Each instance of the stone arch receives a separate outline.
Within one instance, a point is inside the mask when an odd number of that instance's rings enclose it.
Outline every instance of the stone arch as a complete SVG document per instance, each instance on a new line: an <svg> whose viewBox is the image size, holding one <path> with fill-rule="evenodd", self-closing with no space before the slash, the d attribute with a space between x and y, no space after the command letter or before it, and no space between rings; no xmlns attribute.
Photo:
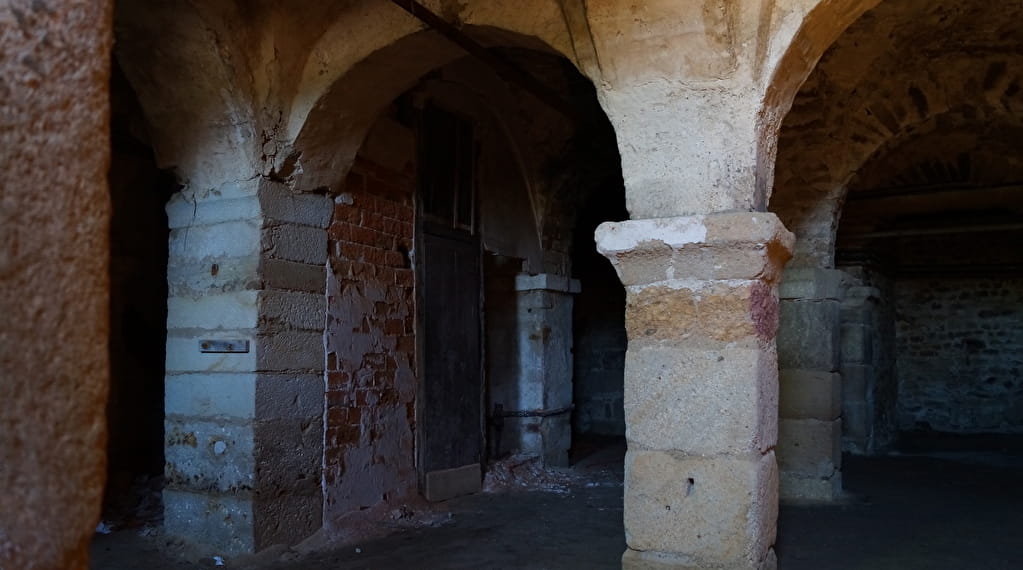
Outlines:
<svg viewBox="0 0 1023 570"><path fill-rule="evenodd" d="M869 453L891 440L891 411L873 397L894 399L893 356L878 354L895 343L885 288L889 284L871 260L853 268L855 275L835 270L838 225L852 200L871 199L896 185L975 184L972 161L992 163L975 145L986 142L1004 150L1019 131L1020 87L1018 46L1023 39L1006 21L1005 10L1018 10L1017 6L977 3L917 2L875 3L844 30L799 83L785 82L767 97L777 103L783 90L790 104L779 129L770 208L797 236L794 257L781 288L782 316L778 342L781 388L781 419L778 452L782 473L782 497L831 499L840 487L840 442L851 450ZM830 404L800 408L800 401L815 390L833 394ZM863 210L856 219L859 235L870 234L869 210ZM821 464L833 470L830 488L819 488ZM806 454L808 440L831 443L812 454ZM843 442L838 416L846 417L849 437ZM1005 169L1003 182L1014 176Z"/></svg>
<svg viewBox="0 0 1023 570"><path fill-rule="evenodd" d="M769 77L757 128L757 163L756 167L755 206L759 209L765 209L771 197L774 181L779 131L798 91L814 69L821 57L842 33L866 11L879 4L882 0L822 0L814 5L802 20L797 30L787 43L784 52ZM779 37L785 38L785 33L779 33Z"/></svg>
<svg viewBox="0 0 1023 570"><path fill-rule="evenodd" d="M293 164L280 166L282 176L293 177L293 186L298 191L310 191L335 186L343 179L369 129L384 108L427 73L466 56L464 51L431 29L409 33L374 51L353 65L322 91L315 103L299 124L298 111L293 112L295 139L289 152ZM492 27L467 25L461 31L484 46L525 49L562 55L539 39Z"/></svg>

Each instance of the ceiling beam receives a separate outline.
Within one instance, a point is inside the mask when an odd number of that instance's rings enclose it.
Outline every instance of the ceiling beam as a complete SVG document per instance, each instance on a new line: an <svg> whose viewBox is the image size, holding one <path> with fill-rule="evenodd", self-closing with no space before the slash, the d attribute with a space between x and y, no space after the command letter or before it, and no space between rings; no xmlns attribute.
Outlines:
<svg viewBox="0 0 1023 570"><path fill-rule="evenodd" d="M495 71L502 79L523 89L541 102L574 122L581 123L583 119L577 108L555 91L521 68L475 41L456 27L414 0L390 0L394 4L439 33L444 37Z"/></svg>

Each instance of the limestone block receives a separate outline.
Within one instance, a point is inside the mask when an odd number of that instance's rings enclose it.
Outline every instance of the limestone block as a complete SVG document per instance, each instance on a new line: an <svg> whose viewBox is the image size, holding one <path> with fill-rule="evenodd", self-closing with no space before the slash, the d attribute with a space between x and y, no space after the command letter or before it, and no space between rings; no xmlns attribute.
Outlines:
<svg viewBox="0 0 1023 570"><path fill-rule="evenodd" d="M595 233L598 251L610 259L625 286L649 284L674 279L700 280L755 279L774 280L787 259L794 237L781 224L772 213L727 213L702 216L634 220L600 224Z"/></svg>
<svg viewBox="0 0 1023 570"><path fill-rule="evenodd" d="M174 297L198 297L212 292L216 293L257 289L260 284L258 278L260 259L258 253L254 252L250 255L241 257L220 257L200 259L183 258L172 258L168 265L168 276L169 296Z"/></svg>
<svg viewBox="0 0 1023 570"><path fill-rule="evenodd" d="M627 549L622 558L622 570L702 570L707 568L686 554L649 551L639 551ZM730 570L778 570L777 557L772 547L761 562L754 564L747 562L742 562L737 565L729 566L717 566L717 568L726 568Z"/></svg>
<svg viewBox="0 0 1023 570"><path fill-rule="evenodd" d="M840 348L842 363L871 363L873 359L873 353L871 329L861 324L854 324L846 323L841 325L840 334Z"/></svg>
<svg viewBox="0 0 1023 570"><path fill-rule="evenodd" d="M626 538L629 548L639 551L652 551L689 557L694 568L755 568L766 556L776 534L778 474L773 453L743 457L702 457L662 451L638 451L631 449L627 452L624 511Z"/></svg>
<svg viewBox="0 0 1023 570"><path fill-rule="evenodd" d="M322 374L286 374L260 373L256 376L254 414L261 420L278 420L282 419L305 420L322 417L324 402L324 379Z"/></svg>
<svg viewBox="0 0 1023 570"><path fill-rule="evenodd" d="M259 202L255 195L226 199L211 199L195 201L179 192L173 195L167 204L165 209L168 217L168 228L175 229L216 224L228 222L259 219L261 214Z"/></svg>
<svg viewBox="0 0 1023 570"><path fill-rule="evenodd" d="M841 420L825 421L810 419L783 419L779 421L777 454L779 467L783 472L795 472L820 478L828 477L836 470L840 468L841 458Z"/></svg>
<svg viewBox="0 0 1023 570"><path fill-rule="evenodd" d="M832 502L842 498L842 483L841 472L837 471L827 478L815 477L809 477L801 473L781 471L779 475L779 483L780 499L785 502L800 503Z"/></svg>
<svg viewBox="0 0 1023 570"><path fill-rule="evenodd" d="M704 281L685 283L671 282L643 287L629 287L627 293L626 327L631 345L667 342L675 343L706 339L721 343L743 342L750 347L774 337L778 324L778 303L772 285L757 281L724 282Z"/></svg>
<svg viewBox="0 0 1023 570"><path fill-rule="evenodd" d="M321 331L325 329L326 296L322 294L290 291L264 290L259 293L259 318L265 327L280 327Z"/></svg>
<svg viewBox="0 0 1023 570"><path fill-rule="evenodd" d="M838 370L839 358L839 332L840 306L838 302L833 300L811 301L791 301L781 300L780 305L780 315L777 339L779 366L783 368L819 370L830 372Z"/></svg>
<svg viewBox="0 0 1023 570"><path fill-rule="evenodd" d="M328 242L327 233L325 229L288 223L283 223L264 228L261 235L261 248L266 257L316 265L326 264L328 253Z"/></svg>
<svg viewBox="0 0 1023 570"><path fill-rule="evenodd" d="M200 335L194 334L190 331L169 331L166 346L166 370L168 374L187 372L249 372L255 370L258 339L256 339L254 329L244 330L223 330L207 331ZM248 340L250 344L249 351L244 353L204 353L200 351L200 344L204 339L237 340Z"/></svg>
<svg viewBox="0 0 1023 570"><path fill-rule="evenodd" d="M842 299L843 272L839 270L812 268L789 268L784 271L779 288L779 295L781 299Z"/></svg>
<svg viewBox="0 0 1023 570"><path fill-rule="evenodd" d="M179 489L165 488L163 492L164 514L164 534L173 537L187 537L190 544L197 546L200 541L215 548L216 552L229 556L234 554L253 553L255 548L253 503L249 494L229 495L221 495L202 493L194 493Z"/></svg>
<svg viewBox="0 0 1023 570"><path fill-rule="evenodd" d="M303 331L289 330L260 336L256 345L256 365L260 371L274 371L323 370L325 366L325 353L322 331Z"/></svg>
<svg viewBox="0 0 1023 570"><path fill-rule="evenodd" d="M681 451L692 454L706 454L763 452L775 445L777 432L777 371L773 351L753 348L726 348L704 351L670 347L631 347L626 355L624 408L629 441L646 448Z"/></svg>
<svg viewBox="0 0 1023 570"><path fill-rule="evenodd" d="M873 378L876 373L876 367L858 364L849 364L843 363L841 367L842 383L843 403L865 402L871 390L874 383Z"/></svg>
<svg viewBox="0 0 1023 570"><path fill-rule="evenodd" d="M267 219L318 228L326 229L330 222L333 212L334 205L331 199L324 195L318 194L292 192L285 184L265 181L259 187L258 200L263 214Z"/></svg>
<svg viewBox="0 0 1023 570"><path fill-rule="evenodd" d="M258 253L260 246L260 219L231 221L201 226L188 226L170 231L168 252L171 263L179 263L184 260L202 260L208 258L225 258L244 257Z"/></svg>
<svg viewBox="0 0 1023 570"><path fill-rule="evenodd" d="M270 258L262 260L261 274L266 287L280 289L302 291L323 294L326 289L326 268L323 264L315 265Z"/></svg>
<svg viewBox="0 0 1023 570"><path fill-rule="evenodd" d="M193 416L221 416L242 419L252 419L255 414L256 375L252 373L196 373L188 374L168 375L165 381L165 414L170 415Z"/></svg>
<svg viewBox="0 0 1023 570"><path fill-rule="evenodd" d="M277 544L294 545L309 537L322 526L323 508L320 493L313 495L289 493L277 494L265 494L256 495L253 509L254 513L253 518L254 552Z"/></svg>
<svg viewBox="0 0 1023 570"><path fill-rule="evenodd" d="M310 497L310 503L320 504L321 466L323 455L323 424L321 416L299 419L259 420L255 422L252 429L254 436L253 452L255 463L258 467L254 488L262 495L294 494Z"/></svg>
<svg viewBox="0 0 1023 570"><path fill-rule="evenodd" d="M165 422L165 483L168 488L198 492L227 493L247 492L254 488L256 475L253 454L253 431L251 422L168 416Z"/></svg>
<svg viewBox="0 0 1023 570"><path fill-rule="evenodd" d="M198 297L170 297L167 302L167 329L181 328L202 329L239 329L256 328L258 319L257 304L258 291L250 290L218 294L209 294Z"/></svg>
<svg viewBox="0 0 1023 570"><path fill-rule="evenodd" d="M780 418L831 420L837 419L841 415L842 405L842 379L839 374L812 370L784 369L779 372L779 414Z"/></svg>

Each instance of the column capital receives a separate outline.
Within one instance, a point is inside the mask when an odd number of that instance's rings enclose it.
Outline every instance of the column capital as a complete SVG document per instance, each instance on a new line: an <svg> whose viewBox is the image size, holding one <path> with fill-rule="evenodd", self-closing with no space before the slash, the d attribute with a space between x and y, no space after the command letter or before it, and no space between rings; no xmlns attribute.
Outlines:
<svg viewBox="0 0 1023 570"><path fill-rule="evenodd" d="M611 261L625 286L640 286L669 281L700 280L752 280L777 281L782 268L791 256L795 238L772 213L756 212L730 212L693 216L608 222L600 225L596 231L597 250Z"/></svg>

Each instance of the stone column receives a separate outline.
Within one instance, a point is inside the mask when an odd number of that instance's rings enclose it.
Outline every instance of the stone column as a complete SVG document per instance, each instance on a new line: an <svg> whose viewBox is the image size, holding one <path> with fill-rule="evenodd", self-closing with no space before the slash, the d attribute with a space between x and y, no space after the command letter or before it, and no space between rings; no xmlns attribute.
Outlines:
<svg viewBox="0 0 1023 570"><path fill-rule="evenodd" d="M503 430L504 448L540 456L547 465L568 466L568 450L571 445L571 409L573 398L572 315L573 295L579 291L580 282L563 276L544 274L533 275L521 274L514 279L516 312L513 345L517 347L517 354L503 356L514 363L515 376L493 386L492 400L504 407ZM492 347L500 351L508 347Z"/></svg>
<svg viewBox="0 0 1023 570"><path fill-rule="evenodd" d="M293 196L278 184L257 180L224 185L215 192L175 194L167 208L170 223L168 325L165 401L165 532L227 555L254 552L276 543L295 544L322 526L321 464L323 447L325 282L326 228L332 205L324 196Z"/></svg>
<svg viewBox="0 0 1023 570"><path fill-rule="evenodd" d="M611 260L627 291L626 323L629 341L625 373L625 408L628 444L625 485L625 525L628 548L623 558L624 568L706 568L759 569L776 567L773 545L776 533L778 475L774 452L777 433L777 366L775 339L778 317L777 282L795 239L771 213L727 213L701 216L605 223L596 230L598 250Z"/></svg>
<svg viewBox="0 0 1023 570"><path fill-rule="evenodd" d="M777 452L780 471L780 492L782 500L811 501L832 501L841 494L841 378L838 372L842 271L828 269L800 268L785 271L780 290L781 306L778 336L778 352L780 372L780 407L779 438Z"/></svg>

